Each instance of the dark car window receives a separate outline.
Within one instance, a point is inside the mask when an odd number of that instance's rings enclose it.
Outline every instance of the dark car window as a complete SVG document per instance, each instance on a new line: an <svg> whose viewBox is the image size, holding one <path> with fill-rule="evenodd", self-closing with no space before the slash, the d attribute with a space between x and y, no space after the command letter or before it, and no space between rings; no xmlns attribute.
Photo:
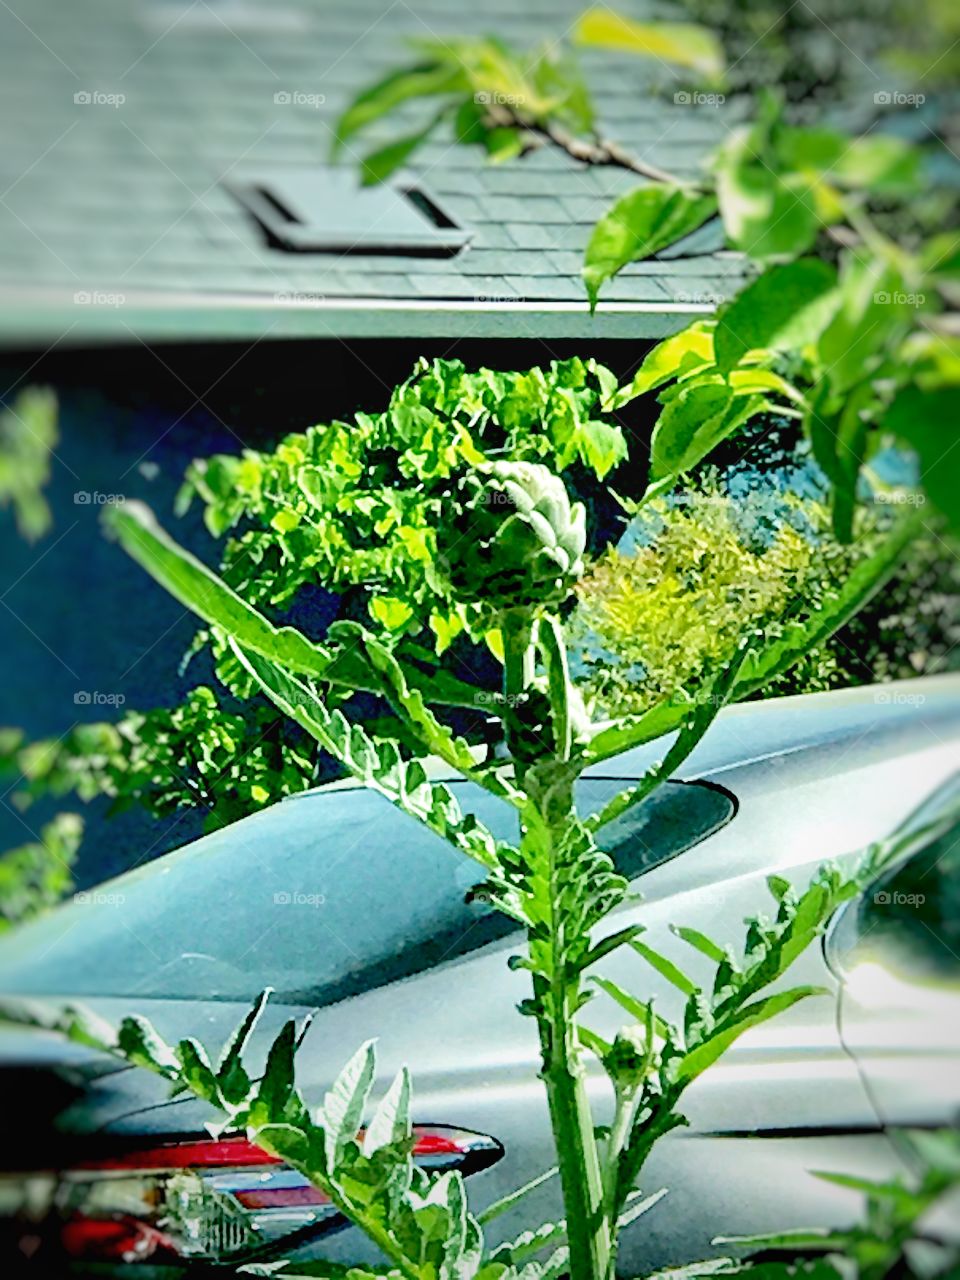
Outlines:
<svg viewBox="0 0 960 1280"><path fill-rule="evenodd" d="M483 871L373 792L358 788L295 797L105 885L6 937L0 945L0 989L10 993L247 1000L268 984L287 1001L322 1005L410 974L508 935L517 926L482 902L467 903L464 896ZM663 787L649 802L604 830L602 843L631 879L694 845L732 818L736 805L725 791L704 785L675 783ZM516 838L516 811L471 784L454 785L463 810L475 813L498 838ZM624 786L623 780L588 779L580 782L580 802L589 812L599 809Z"/></svg>
<svg viewBox="0 0 960 1280"><path fill-rule="evenodd" d="M838 918L829 938L827 953L832 966L838 973L847 973L860 964L873 961L904 981L933 982L960 978L960 821L882 873L859 898L850 903Z"/></svg>

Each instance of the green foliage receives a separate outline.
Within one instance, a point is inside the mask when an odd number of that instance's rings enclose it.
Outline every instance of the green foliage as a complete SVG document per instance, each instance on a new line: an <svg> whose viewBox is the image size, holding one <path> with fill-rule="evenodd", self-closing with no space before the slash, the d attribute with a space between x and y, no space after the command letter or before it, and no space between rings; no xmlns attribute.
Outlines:
<svg viewBox="0 0 960 1280"><path fill-rule="evenodd" d="M51 523L51 513L42 492L50 477L50 456L57 441L58 406L54 393L48 388L28 387L17 395L9 406L0 406L0 509L12 506L18 530L23 537L33 542L47 532Z"/></svg>
<svg viewBox="0 0 960 1280"><path fill-rule="evenodd" d="M891 855L889 850L873 850L851 876L825 866L800 896L785 882L773 879L769 885L777 907L773 921L761 916L749 920L742 957L692 929L677 928L676 934L715 966L711 981L702 985L689 978L677 962L633 938L628 946L681 993L685 1002L683 1020L672 1025L656 1014L651 1003L635 996L603 977L593 976L594 983L632 1018L612 1044L590 1030L584 1038L585 1046L600 1059L614 1090L618 1112L605 1150L608 1209L621 1213L656 1140L686 1122L678 1107L684 1090L744 1033L805 998L823 993L806 985L766 994L821 932L835 910L874 876L879 861Z"/></svg>
<svg viewBox="0 0 960 1280"><path fill-rule="evenodd" d="M686 490L673 501L653 500L641 516L647 534L629 555L611 548L593 564L578 586L579 607L570 624L585 695L604 711L618 715L652 713L654 734L665 731L662 704L681 702L703 686L709 672L730 663L745 632L754 628L765 637L763 664L748 656L736 697L745 697L756 687L784 692L828 685L842 673L854 683L869 683L876 662L880 678L916 674L905 654L893 669L878 660L885 640L875 625L869 644L863 631L829 640L874 593L897 565L897 529L907 530L912 518L901 524L864 512L858 523L858 541L850 548L832 538L829 513L820 502L787 496L774 508L768 494L755 490L733 497L714 474L707 472L698 488ZM830 643L828 667L815 666L810 654ZM911 577L905 574L904 596L912 597ZM932 551L912 552L914 565ZM799 661L800 677L785 674ZM893 636L904 636L902 619Z"/></svg>
<svg viewBox="0 0 960 1280"><path fill-rule="evenodd" d="M419 1280L513 1280L522 1273L525 1280L557 1276L567 1260L562 1248L540 1263L534 1258L553 1243L557 1230L485 1252L482 1226L468 1210L462 1176L458 1171L432 1173L414 1164L409 1076L403 1068L374 1107L370 1103L377 1070L373 1041L363 1045L341 1071L316 1112L311 1113L296 1086L295 1054L308 1028L288 1021L273 1041L262 1068L251 1068L245 1052L270 992L262 994L216 1059L192 1037L169 1046L145 1018L127 1017L115 1033L81 1009L68 1008L52 1020L17 1002L5 1002L3 1013L11 1021L53 1029L131 1064L153 1071L171 1084L173 1094L187 1092L212 1105L223 1117L216 1131L244 1131L249 1139L302 1173L381 1249L391 1276ZM351 1277L382 1275L384 1271L350 1270Z"/></svg>
<svg viewBox="0 0 960 1280"><path fill-rule="evenodd" d="M58 902L73 886L72 869L83 832L83 822L76 814L60 813L42 827L38 839L0 855L0 932L35 915Z"/></svg>
<svg viewBox="0 0 960 1280"><path fill-rule="evenodd" d="M469 373L459 361L419 361L411 378L394 390L384 413L358 413L352 422L335 422L288 437L271 453L244 452L242 458L220 456L192 465L182 492L181 511L195 494L204 502L207 527L218 537L247 519L256 525L228 539L222 561L223 576L248 605L285 606L303 584L320 581L335 591L348 592L382 638L417 637L441 653L464 630L479 633L482 610L464 601L451 605L436 565L436 535L452 489L467 471L497 462L543 462L562 472L576 462L603 479L626 455L625 440L608 407L616 379L594 360L573 359L518 373L482 369Z"/></svg>
<svg viewBox="0 0 960 1280"><path fill-rule="evenodd" d="M592 128L593 116L589 100L573 61L552 42L533 52L517 53L495 37L475 39L424 40L414 42L418 60L407 68L393 72L355 98L337 123L335 154L359 134L399 108L418 99L426 99L429 114L411 132L393 138L370 153L361 161L364 180L383 181L444 123L452 126L456 140L483 146L495 162L517 154L529 145L529 133L554 120L579 131Z"/></svg>
<svg viewBox="0 0 960 1280"><path fill-rule="evenodd" d="M120 812L137 802L156 818L168 817L179 810L195 808L203 812L206 830L226 825L261 805L317 784L317 755L310 741L296 740L272 707L250 702L234 713L222 707L213 691L201 685L191 691L177 708L126 713L117 723L80 724L63 736L22 745L17 734L7 754L8 767L21 776L13 801L22 809L39 798L75 792L83 802L102 795L112 799L111 812Z"/></svg>
<svg viewBox="0 0 960 1280"><path fill-rule="evenodd" d="M726 1257L659 1272L648 1280L689 1280L717 1276L742 1276L760 1280L803 1280L877 1280L904 1275L947 1280L956 1274L960 1256L955 1237L934 1222L946 1223L960 1183L960 1137L955 1130L905 1130L893 1135L915 1174L908 1180L901 1177L881 1180L834 1173L815 1173L821 1180L864 1194L865 1208L862 1220L843 1230L793 1230L759 1236L718 1238L713 1243L749 1249L756 1256L738 1260ZM771 1261L770 1255L792 1255L796 1261Z"/></svg>

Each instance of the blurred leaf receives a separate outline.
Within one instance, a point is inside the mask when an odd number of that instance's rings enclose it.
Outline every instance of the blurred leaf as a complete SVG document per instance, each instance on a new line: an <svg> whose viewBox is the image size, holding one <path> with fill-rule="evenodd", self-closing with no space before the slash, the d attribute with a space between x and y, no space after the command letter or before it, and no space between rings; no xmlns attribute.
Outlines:
<svg viewBox="0 0 960 1280"><path fill-rule="evenodd" d="M689 69L713 81L722 77L725 63L722 44L709 28L693 24L657 23L640 23L607 8L589 9L580 16L574 28L574 40L579 44L635 53Z"/></svg>
<svg viewBox="0 0 960 1280"><path fill-rule="evenodd" d="M806 258L785 265L772 267L750 284L719 314L714 339L717 367L724 373L735 367L749 351L759 349L778 351L796 350L816 341L840 301L836 294L836 273L830 265L817 259Z"/></svg>
<svg viewBox="0 0 960 1280"><path fill-rule="evenodd" d="M582 271L592 310L596 305L601 285L630 262L644 259L693 231L713 215L716 209L714 196L663 184L640 188L620 198L596 224L587 247Z"/></svg>

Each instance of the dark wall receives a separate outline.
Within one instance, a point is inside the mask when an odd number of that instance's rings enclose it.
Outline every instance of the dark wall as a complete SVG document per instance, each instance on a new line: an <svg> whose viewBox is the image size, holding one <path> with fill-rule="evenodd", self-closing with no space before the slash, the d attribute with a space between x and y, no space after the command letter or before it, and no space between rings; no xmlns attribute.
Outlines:
<svg viewBox="0 0 960 1280"><path fill-rule="evenodd" d="M100 532L99 516L105 497L147 500L164 522L171 522L173 498L192 457L268 445L287 432L316 422L384 408L391 388L408 375L418 355L460 358L470 367L522 368L575 354L595 356L626 378L650 344L502 342L310 342L261 344L79 350L0 357L3 399L11 399L19 386L40 382L55 387L61 400L60 435L47 494L55 522L49 534L32 546L17 536L10 511L0 513L3 553L0 568L0 724L21 726L30 738L61 735L75 723L116 717L119 698L127 708L173 705L187 689L210 676L203 658L180 675L177 665L194 632L195 621ZM127 814L105 826L101 801L84 809L89 824L80 879L85 883L120 870L145 850L160 853L198 834L195 814L158 824L141 813ZM30 839L53 807L45 804L18 815L6 794L0 807L0 850ZM176 523L176 536L211 563L217 553L195 509Z"/></svg>

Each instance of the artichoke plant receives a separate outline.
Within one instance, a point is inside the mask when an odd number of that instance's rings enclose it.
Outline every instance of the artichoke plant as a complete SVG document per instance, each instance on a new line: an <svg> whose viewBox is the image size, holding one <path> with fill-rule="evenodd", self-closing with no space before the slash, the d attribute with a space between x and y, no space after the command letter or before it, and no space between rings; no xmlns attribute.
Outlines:
<svg viewBox="0 0 960 1280"><path fill-rule="evenodd" d="M562 480L542 464L522 462L497 462L466 472L449 488L437 536L437 562L452 596L463 603L481 604L498 614L508 609L557 606L565 600L582 573L585 544L585 512L581 503L571 504Z"/></svg>

